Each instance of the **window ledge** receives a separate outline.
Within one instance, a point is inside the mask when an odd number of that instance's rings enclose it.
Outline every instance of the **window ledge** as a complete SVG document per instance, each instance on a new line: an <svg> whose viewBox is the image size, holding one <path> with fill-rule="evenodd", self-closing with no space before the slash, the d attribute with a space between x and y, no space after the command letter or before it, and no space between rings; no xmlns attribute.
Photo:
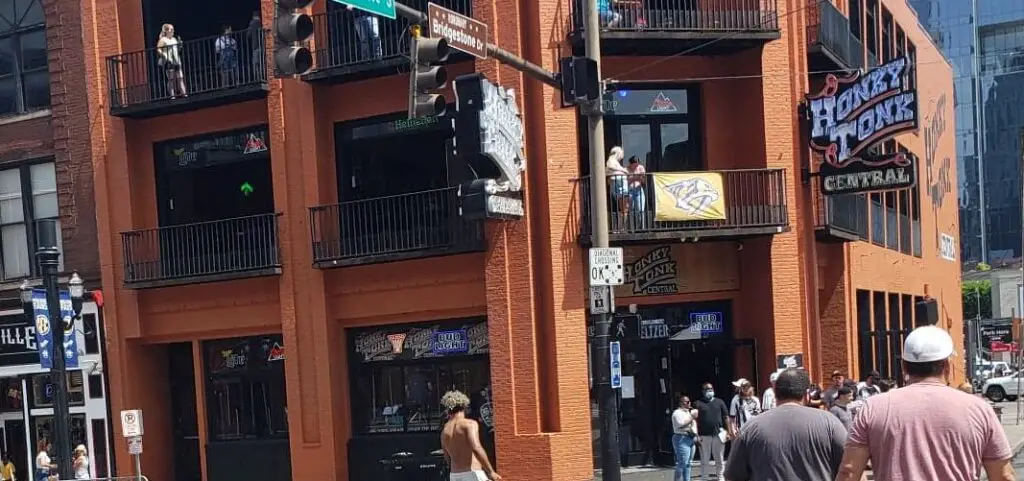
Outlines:
<svg viewBox="0 0 1024 481"><path fill-rule="evenodd" d="M44 109L21 114L17 114L5 117L0 117L0 125L4 125L51 116L53 112L49 109Z"/></svg>

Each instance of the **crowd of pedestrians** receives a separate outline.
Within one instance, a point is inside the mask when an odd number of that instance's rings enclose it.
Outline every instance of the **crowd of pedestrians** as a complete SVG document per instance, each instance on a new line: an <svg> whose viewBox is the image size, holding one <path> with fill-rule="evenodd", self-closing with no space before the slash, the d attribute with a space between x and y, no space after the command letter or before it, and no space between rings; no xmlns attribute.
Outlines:
<svg viewBox="0 0 1024 481"><path fill-rule="evenodd" d="M703 385L702 398L693 403L684 395L672 415L676 460L675 481L690 481L694 450L700 451L700 478L733 481L861 481L869 466L876 481L915 481L920 480L977 481L983 472L989 481L1015 481L1011 448L994 410L977 395L948 385L954 346L950 333L937 326L922 326L911 332L905 340L902 358L904 385L898 388L873 371L861 382L848 381L841 371L832 372L831 383L825 390L813 384L807 372L801 368L783 369L771 374L770 385L759 398L751 382L743 378L732 383L736 390L729 404L717 396L710 382ZM728 459L723 462L728 444Z"/></svg>

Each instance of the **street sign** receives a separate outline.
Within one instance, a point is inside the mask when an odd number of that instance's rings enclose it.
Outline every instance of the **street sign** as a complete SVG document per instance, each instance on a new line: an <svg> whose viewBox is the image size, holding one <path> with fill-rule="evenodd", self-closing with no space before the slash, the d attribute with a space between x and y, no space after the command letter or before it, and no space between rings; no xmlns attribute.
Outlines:
<svg viewBox="0 0 1024 481"><path fill-rule="evenodd" d="M609 342L610 360L610 384L612 389L617 389L621 388L622 382L621 355L620 342L616 341Z"/></svg>
<svg viewBox="0 0 1024 481"><path fill-rule="evenodd" d="M614 300L613 289L608 286L600 285L602 286L590 286L590 312L595 315L608 314L612 312L614 308Z"/></svg>
<svg viewBox="0 0 1024 481"><path fill-rule="evenodd" d="M428 3L429 37L444 37L448 42L449 46L481 59L487 59L487 51L486 46L489 35L488 26L484 23L433 3Z"/></svg>
<svg viewBox="0 0 1024 481"><path fill-rule="evenodd" d="M140 436L128 438L128 446L129 454L135 456L142 455L143 451L142 437Z"/></svg>
<svg viewBox="0 0 1024 481"><path fill-rule="evenodd" d="M590 286L615 286L624 284L623 252L623 248L593 248L589 249L589 268Z"/></svg>
<svg viewBox="0 0 1024 481"><path fill-rule="evenodd" d="M394 0L333 0L336 2L357 9L391 19L396 19L396 13Z"/></svg>
<svg viewBox="0 0 1024 481"><path fill-rule="evenodd" d="M120 412L122 428L122 434L125 438L129 438L141 437L144 433L142 411L140 410L124 410Z"/></svg>

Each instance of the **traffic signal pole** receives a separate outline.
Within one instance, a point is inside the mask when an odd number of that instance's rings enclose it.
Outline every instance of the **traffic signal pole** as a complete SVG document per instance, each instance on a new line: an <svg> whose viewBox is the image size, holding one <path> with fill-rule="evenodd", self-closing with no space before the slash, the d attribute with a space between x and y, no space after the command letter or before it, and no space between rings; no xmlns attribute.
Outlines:
<svg viewBox="0 0 1024 481"><path fill-rule="evenodd" d="M595 380L594 384L599 406L601 464L603 481L621 481L621 466L619 456L619 418L616 392L611 385L611 355L610 350L612 315L613 308L607 314L592 314L592 321L595 328L595 335L591 343L591 356ZM590 195L592 227L592 248L609 248L609 209L605 171L605 153L603 110L603 94L582 106L582 112L587 116L590 165ZM596 79L601 79L600 21L596 0L585 0L584 35L586 57L596 64ZM602 82L600 92L604 91Z"/></svg>
<svg viewBox="0 0 1024 481"><path fill-rule="evenodd" d="M418 91L416 83L418 64L418 42L420 35L420 30L419 25L414 25L410 27L409 44L410 64L413 68L409 80L409 89L408 118L413 120L416 116L416 104Z"/></svg>
<svg viewBox="0 0 1024 481"><path fill-rule="evenodd" d="M488 42L486 48L488 55L502 63L510 66L550 86L557 88L561 87L556 74L544 68ZM399 2L395 2L395 7L396 13L409 20L414 23L425 24L429 21L427 14Z"/></svg>

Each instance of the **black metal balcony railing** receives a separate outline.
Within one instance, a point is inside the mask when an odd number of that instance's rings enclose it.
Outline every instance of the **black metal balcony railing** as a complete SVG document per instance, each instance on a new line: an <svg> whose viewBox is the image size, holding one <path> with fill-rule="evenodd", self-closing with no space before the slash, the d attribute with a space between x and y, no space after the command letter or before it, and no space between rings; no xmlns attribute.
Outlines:
<svg viewBox="0 0 1024 481"><path fill-rule="evenodd" d="M877 55L867 50L866 58L867 56L867 69L871 69L880 65Z"/></svg>
<svg viewBox="0 0 1024 481"><path fill-rule="evenodd" d="M776 0L609 0L612 5L611 10L600 12L602 31L610 31L727 32L778 32L779 26ZM571 5L575 31L582 31L584 26L583 17L583 0L572 0Z"/></svg>
<svg viewBox="0 0 1024 481"><path fill-rule="evenodd" d="M829 1L817 3L816 8L809 9L808 43L812 46L816 45L826 49L851 69L861 69L865 63L862 53L864 49L863 43L855 37L851 31L849 19Z"/></svg>
<svg viewBox="0 0 1024 481"><path fill-rule="evenodd" d="M192 224L171 226L125 232L121 233L124 250L125 284L151 283L188 280L204 277L224 276L229 277L244 277L248 274L258 275L280 268L278 214L258 215Z"/></svg>
<svg viewBox="0 0 1024 481"><path fill-rule="evenodd" d="M262 85L268 80L264 54L265 32L240 31L225 37L221 35L180 42L177 47L177 56L180 60L180 70L173 69L174 64L162 55L160 49L153 47L144 50L113 55L107 58L108 82L111 107L116 108L175 99L183 103L187 98L215 92ZM164 47L163 53L173 60L173 52ZM175 80L179 71L183 86Z"/></svg>
<svg viewBox="0 0 1024 481"><path fill-rule="evenodd" d="M313 16L314 26L313 46L314 70L324 70L342 67L372 69L374 64L407 56L409 44L408 35L409 21L401 17L393 20L368 14L360 11L337 8L330 11ZM472 15L472 0L440 0L435 3L468 16ZM427 10L427 0L414 0L405 4L423 11Z"/></svg>
<svg viewBox="0 0 1024 481"><path fill-rule="evenodd" d="M482 223L464 221L459 214L457 186L440 189L339 203L310 208L313 262L319 266L348 265L484 250L484 236Z"/></svg>
<svg viewBox="0 0 1024 481"><path fill-rule="evenodd" d="M816 191L816 220L815 225L817 229L826 229L833 235L838 234L847 240L868 239L869 229L868 204L864 194L846 194L826 196Z"/></svg>
<svg viewBox="0 0 1024 481"><path fill-rule="evenodd" d="M643 189L644 196L640 202L641 208L632 204L638 197L632 196L628 205L621 204L611 194L613 189L609 188L610 228L613 236L638 238L649 237L655 238L661 233L671 233L676 237L695 236L738 236L774 233L789 226L785 189L785 171L781 169L717 170L722 176L726 214L726 220L664 221L655 220L653 174L646 174L647 180ZM577 181L581 218L580 235L588 238L591 234L590 209L590 177L583 177Z"/></svg>

